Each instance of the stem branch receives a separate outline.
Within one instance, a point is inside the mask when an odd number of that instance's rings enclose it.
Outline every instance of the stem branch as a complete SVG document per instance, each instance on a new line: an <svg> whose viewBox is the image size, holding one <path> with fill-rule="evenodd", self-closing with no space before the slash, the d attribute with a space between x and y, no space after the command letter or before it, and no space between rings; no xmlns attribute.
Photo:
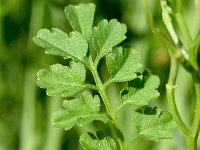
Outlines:
<svg viewBox="0 0 200 150"><path fill-rule="evenodd" d="M190 131L189 130L183 121L178 111L175 100L174 91L176 85L175 84L177 75L178 67L178 63L176 59L177 58L171 57L171 61L170 72L168 82L166 86L167 98L168 98L169 106L176 122L181 130L184 134L184 135L188 135Z"/></svg>
<svg viewBox="0 0 200 150"><path fill-rule="evenodd" d="M109 101L106 93L106 86L105 88L99 76L97 71L96 70L96 66L91 60L90 58L89 60L89 68L91 71L95 81L97 89L98 90L104 104L107 112L110 118L111 118L110 127L113 133L113 137L117 143L119 148L122 150L123 150L124 146L124 142L123 144L124 139L123 135L120 129L119 124L115 116L115 114Z"/></svg>
<svg viewBox="0 0 200 150"><path fill-rule="evenodd" d="M199 83L195 83L196 98L196 106L194 120L192 124L192 135L195 136L198 134L200 125L200 84Z"/></svg>
<svg viewBox="0 0 200 150"><path fill-rule="evenodd" d="M140 135L141 134L138 134L128 143L127 148L128 146L128 150L132 144L137 140Z"/></svg>
<svg viewBox="0 0 200 150"><path fill-rule="evenodd" d="M180 28L181 32L182 33L184 38L185 38L185 42L186 42L189 49L192 47L192 39L187 25L182 13L177 12L175 16L176 16L176 20Z"/></svg>
<svg viewBox="0 0 200 150"><path fill-rule="evenodd" d="M195 83L196 100L196 104L195 113L193 121L191 130L190 139L187 140L187 142L190 147L191 144L191 148L190 149L192 150L196 150L197 148L197 141L199 133L200 123L200 85L199 83ZM193 147L195 148L192 148Z"/></svg>

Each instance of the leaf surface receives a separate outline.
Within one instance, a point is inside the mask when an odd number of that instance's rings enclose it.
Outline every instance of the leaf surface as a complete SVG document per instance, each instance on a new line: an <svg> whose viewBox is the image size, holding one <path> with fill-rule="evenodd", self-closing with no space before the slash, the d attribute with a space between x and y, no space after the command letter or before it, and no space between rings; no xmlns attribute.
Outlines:
<svg viewBox="0 0 200 150"><path fill-rule="evenodd" d="M46 88L47 90L47 95L51 96L55 96L70 97L79 92L85 89L85 85L84 81L86 77L86 71L83 65L79 62L70 61L70 67L66 66L63 66L60 64L51 65L49 69L41 69L37 74L37 84L42 88Z"/></svg>
<svg viewBox="0 0 200 150"><path fill-rule="evenodd" d="M89 123L95 120L100 120L104 122L106 122L108 119L106 115L102 113L99 113L100 107L100 100L98 96L97 95L93 97L92 96L90 93L85 91L85 92L80 95L80 96L75 98L71 100L67 100L63 101L63 105L64 109L60 109L53 113L52 116L53 125L60 128L65 128L63 129L67 130L71 129L75 124L77 124L81 126Z"/></svg>
<svg viewBox="0 0 200 150"><path fill-rule="evenodd" d="M52 30L44 29L39 30L39 31L36 37L33 38L34 42L39 46L45 48L45 52L48 54L62 56L65 58L71 58L75 59L82 60L83 58L86 54L88 49L88 45L87 42L80 33L76 31L72 32L71 32L69 36L67 34L60 30L55 28L52 28Z"/></svg>
<svg viewBox="0 0 200 150"><path fill-rule="evenodd" d="M87 3L87 4L82 3L76 6L72 5L68 5L65 9L65 13L74 31L78 31L78 32L82 33L83 36L88 40L89 40L91 32L94 19L95 5L91 3Z"/></svg>
<svg viewBox="0 0 200 150"><path fill-rule="evenodd" d="M123 90L121 94L122 96L123 105L127 104L131 104L137 106L141 106L148 105L149 101L150 101L159 97L160 94L159 93L157 90L158 87L160 82L158 77L154 75L151 75L150 72L146 71L144 71L144 73L137 78L131 81L129 81L128 86L129 86L127 89Z"/></svg>
<svg viewBox="0 0 200 150"><path fill-rule="evenodd" d="M117 150L117 147L113 139L109 137L107 137L101 140L95 138L93 134L93 136L89 135L91 134L85 133L81 135L80 140L81 141L79 141L82 147L86 150Z"/></svg>
<svg viewBox="0 0 200 150"><path fill-rule="evenodd" d="M97 60L98 60L107 54L111 52L113 47L120 43L126 38L125 34L127 30L126 25L121 23L120 23L115 19L110 20L110 22L104 19L105 20L100 21L98 25L98 26L93 28L92 38L92 42L93 46L97 53Z"/></svg>
<svg viewBox="0 0 200 150"><path fill-rule="evenodd" d="M161 112L161 110L157 108L155 108L151 110L148 109L150 108L146 108L147 114L146 113L138 112L134 111L133 116L133 120L134 126L136 130L138 135L140 135L149 140L167 139L173 137L173 130L174 130L176 126L173 120L172 115L168 112L164 112L166 111Z"/></svg>
<svg viewBox="0 0 200 150"><path fill-rule="evenodd" d="M114 51L106 56L106 61L109 73L111 74L112 81L115 82L120 82L129 81L136 78L137 76L136 71L137 71L143 66L139 63L140 57L139 53L131 48L127 48L117 47Z"/></svg>

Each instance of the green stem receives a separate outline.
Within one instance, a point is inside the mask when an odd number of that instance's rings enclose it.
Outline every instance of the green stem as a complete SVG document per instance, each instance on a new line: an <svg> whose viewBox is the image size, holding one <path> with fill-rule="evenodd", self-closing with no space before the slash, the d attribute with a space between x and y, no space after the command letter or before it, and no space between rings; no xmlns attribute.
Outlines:
<svg viewBox="0 0 200 150"><path fill-rule="evenodd" d="M128 145L127 148L128 146L128 150L132 144L137 140L140 135L141 134L137 134L127 145Z"/></svg>
<svg viewBox="0 0 200 150"><path fill-rule="evenodd" d="M193 136L197 136L199 131L200 123L200 84L199 83L195 83L196 98L196 106L194 120L192 124L192 134Z"/></svg>
<svg viewBox="0 0 200 150"><path fill-rule="evenodd" d="M99 92L106 107L107 112L111 119L111 123L110 126L113 132L113 134L118 143L119 146L121 150L123 150L123 140L124 138L119 126L119 124L116 118L113 110L109 102L107 95L105 91L105 89L101 89L101 85L102 87L104 86L100 84Z"/></svg>
<svg viewBox="0 0 200 150"><path fill-rule="evenodd" d="M104 104L107 112L109 116L111 119L110 127L113 133L113 138L114 136L116 143L117 141L118 147L122 150L123 150L124 146L123 139L124 141L123 135L120 129L119 124L115 116L115 114L110 103L108 99L108 97L106 93L106 89L101 80L98 74L96 66L91 60L90 58L89 62L90 66L89 64L89 69L90 69L94 78L96 85L97 88Z"/></svg>
<svg viewBox="0 0 200 150"><path fill-rule="evenodd" d="M191 130L191 134L188 136L186 140L187 144L188 150L197 150L197 141L199 133L200 123L200 85L199 83L195 83L196 99L196 104L195 113L193 121Z"/></svg>
<svg viewBox="0 0 200 150"><path fill-rule="evenodd" d="M161 4L162 10L163 21L172 39L174 43L181 52L185 59L188 60L189 60L189 57L187 53L186 52L186 51L183 46L182 43L178 37L175 31L173 26L172 21L169 10L170 7L168 6L166 1L165 0L161 0Z"/></svg>
<svg viewBox="0 0 200 150"><path fill-rule="evenodd" d="M147 22L152 31L161 41L166 48L167 49L171 52L169 53L175 53L173 54L177 57L176 58L180 60L180 61L187 70L190 70L186 68L193 68L189 65L188 65L187 61L181 52L176 46L173 42L170 37L158 29L154 24L154 22L150 14L151 14L150 11L149 7L149 3L148 1L150 0L144 0L145 12ZM178 40L174 34L173 35L174 40ZM171 28L170 29L171 31Z"/></svg>
<svg viewBox="0 0 200 150"><path fill-rule="evenodd" d="M170 14L169 9L170 8L167 4L166 0L161 0L161 4L163 17L163 21L173 41L176 46L176 48L170 47L167 45L168 48L173 48L175 53L174 55L178 54L178 56L177 58L186 70L192 74L197 74L198 70L197 64L196 61L195 50L193 47L192 41L186 24L183 17L179 17L179 22L181 25L184 31L184 36L188 36L183 38L188 39L188 43L189 42L191 47L190 48L190 52L189 56L185 49L181 41L178 37L175 31L172 23ZM179 52L176 51L178 50ZM180 55L179 53L180 51Z"/></svg>
<svg viewBox="0 0 200 150"><path fill-rule="evenodd" d="M194 117L191 129L191 131L190 135L186 137L187 149L190 150L197 150L197 141L199 133L200 123L200 86L199 82L194 79L195 84L196 100L196 105ZM194 46L189 30L185 20L183 16L183 13L181 8L180 10L176 10L178 11L176 14L176 19L181 31L186 42L190 51L189 53L190 57L190 61L194 67L198 68L197 65L195 49L192 47ZM182 5L182 1L180 0L176 0L181 2L178 4L181 5Z"/></svg>
<svg viewBox="0 0 200 150"><path fill-rule="evenodd" d="M107 111L110 116L112 116L113 112L112 111L111 106L108 100L107 100L105 92L102 92L105 90L102 83L100 78L97 72L96 70L95 72L96 69L94 65L92 65L94 64L90 62L90 69L94 78L97 88L100 93L102 97L102 99L105 105Z"/></svg>
<svg viewBox="0 0 200 150"><path fill-rule="evenodd" d="M192 38L189 31L188 27L184 18L182 12L177 12L175 15L177 22L180 28L182 35L183 33L183 38L184 38L187 45L188 50L187 50L189 54L189 60L194 67L197 68L196 57L195 49L194 47Z"/></svg>
<svg viewBox="0 0 200 150"><path fill-rule="evenodd" d="M170 12L169 12L171 8L168 6L166 0L161 0L161 4L163 16L163 20L167 29L168 29L170 35L173 42L172 42L166 38L168 36L162 36L166 34L164 34L156 28L150 15L148 0L144 0L145 2L145 10L147 21L154 34L156 34L161 40L170 53L171 61L170 73L168 82L166 86L167 98L168 98L169 106L176 122L179 127L185 136L186 137L187 149L190 150L197 150L197 139L199 134L200 122L200 95L199 74L199 70L197 64L195 51L194 47L199 44L199 33L195 39L195 42L193 42L187 26L184 18L182 12L182 4L183 4L182 0L176 0L176 18L179 26L190 51L189 52L189 57L186 51L176 33L173 26L171 19ZM194 119L192 124L192 128L191 130L186 126L181 117L179 113L176 105L174 92L178 68L178 61L182 64L185 69L193 75L195 83L196 97L197 97L195 113Z"/></svg>
<svg viewBox="0 0 200 150"><path fill-rule="evenodd" d="M189 49L192 47L192 39L187 25L182 13L178 12L175 14L177 22L180 28L182 35L183 33L183 37L184 37L186 42Z"/></svg>
<svg viewBox="0 0 200 150"><path fill-rule="evenodd" d="M179 26L184 39L185 39L185 43L186 42L189 53L189 58L190 56L189 60L194 67L197 68L198 68L197 62L196 59L196 55L195 46L197 45L196 42L196 38L195 41L193 41L188 27L185 19L183 15L183 8L182 10L183 1L181 0L177 0L177 9L175 14L176 20Z"/></svg>
<svg viewBox="0 0 200 150"><path fill-rule="evenodd" d="M193 43L193 46L197 46L200 42L200 29L197 34Z"/></svg>
<svg viewBox="0 0 200 150"><path fill-rule="evenodd" d="M183 0L176 0L176 12L175 14L176 20L180 28L182 35L183 33L183 37L184 37L186 42L189 49L192 47L192 42L193 44L192 38L190 34L189 30L184 17L183 14Z"/></svg>
<svg viewBox="0 0 200 150"><path fill-rule="evenodd" d="M176 0L176 11L178 12L182 12L183 8L183 1L181 0Z"/></svg>
<svg viewBox="0 0 200 150"><path fill-rule="evenodd" d="M188 128L185 126L181 118L177 109L174 97L174 86L176 78L178 63L177 65L176 59L180 60L181 64L188 70L194 70L192 66L188 63L184 56L176 47L173 42L174 41L178 44L179 41L174 31L173 27L171 23L171 19L169 15L165 10L165 13L163 15L165 23L167 26L173 41L167 36L158 29L155 26L152 18L150 14L149 3L149 1L148 0L144 0L145 12L146 17L147 21L148 24L154 34L159 37L159 38L162 42L164 46L168 49L170 54L172 55L172 53L175 57L171 63L171 76L167 85L167 93L171 108L173 110L173 114L175 114L175 119L179 125L180 125L182 130L185 134L189 132ZM166 1L161 1L162 7L162 9L166 10ZM175 66L173 67L172 68L174 62Z"/></svg>
<svg viewBox="0 0 200 150"><path fill-rule="evenodd" d="M191 137L190 136L186 137L187 150L197 150L197 138L195 141L194 137Z"/></svg>
<svg viewBox="0 0 200 150"><path fill-rule="evenodd" d="M156 28L154 24L153 20L151 16L149 4L149 0L144 0L145 14L147 22L150 28L155 35L155 30Z"/></svg>
<svg viewBox="0 0 200 150"><path fill-rule="evenodd" d="M175 58L171 57L171 63L170 74L168 82L166 86L167 91L167 95L169 103L170 108L173 115L179 127L184 134L186 138L187 149L190 150L197 150L197 141L199 133L200 123L200 87L199 83L195 83L196 99L197 99L196 104L195 114L193 122L191 131L188 129L179 114L175 101L174 92L176 79L177 75L178 65L177 61Z"/></svg>
<svg viewBox="0 0 200 150"><path fill-rule="evenodd" d="M174 93L177 74L178 68L178 63L176 59L176 58L171 57L171 61L170 72L168 82L166 86L167 98L168 98L169 106L173 115L174 118L177 124L181 130L184 134L184 135L188 135L190 131L189 130L183 121L179 113L176 105Z"/></svg>
<svg viewBox="0 0 200 150"><path fill-rule="evenodd" d="M91 84L87 84L85 85L88 89L92 89L97 91L98 90L96 86Z"/></svg>
<svg viewBox="0 0 200 150"><path fill-rule="evenodd" d="M111 78L104 83L104 88L105 88L110 84L112 83L112 79Z"/></svg>

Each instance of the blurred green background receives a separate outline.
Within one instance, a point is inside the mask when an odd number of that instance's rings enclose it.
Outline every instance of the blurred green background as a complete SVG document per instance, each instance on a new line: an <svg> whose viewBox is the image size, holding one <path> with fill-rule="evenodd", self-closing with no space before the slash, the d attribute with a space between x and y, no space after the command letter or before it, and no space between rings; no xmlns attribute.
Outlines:
<svg viewBox="0 0 200 150"><path fill-rule="evenodd" d="M85 130L76 127L69 131L53 128L50 121L50 116L52 111L61 107L62 98L56 97L47 97L44 89L40 89L36 84L36 73L40 68L45 68L54 63L58 63L66 64L65 60L55 56L45 55L43 50L35 45L31 38L36 35L38 30L42 28L47 28L56 27L68 33L72 30L64 14L64 7L69 4L77 4L81 2L91 2L96 3L95 26L100 19L105 18L109 20L112 18L116 18L127 25L128 29L126 42L141 53L143 66L150 68L152 72L160 77L161 83L159 89L161 96L153 105L159 106L164 110L168 110L168 106L165 93L165 85L167 81L169 70L169 59L168 54L159 39L152 34L147 25L144 14L143 0L48 0L0 0L0 150L75 150L80 149L78 142L79 134ZM179 110L185 121L190 125L192 112L194 105L194 91L190 75L185 72L184 69L180 68L178 77L176 93L176 98ZM185 141L178 129L175 133L175 138L170 140L162 140L155 142L148 141L143 139L138 139L133 145L133 149L138 150L185 150ZM191 33L193 37L197 34L200 26L200 12L196 7L193 1L184 0L184 13ZM155 24L163 30L165 30L164 26L162 22L161 10L159 1L152 1L151 0L151 7ZM127 109L120 118L124 118L122 125L127 138L131 138L133 132L129 123L131 118L129 115L132 108ZM110 98L115 99L119 91L123 85L119 84L115 84L110 87ZM99 66L102 78L107 75L104 74L105 64Z"/></svg>

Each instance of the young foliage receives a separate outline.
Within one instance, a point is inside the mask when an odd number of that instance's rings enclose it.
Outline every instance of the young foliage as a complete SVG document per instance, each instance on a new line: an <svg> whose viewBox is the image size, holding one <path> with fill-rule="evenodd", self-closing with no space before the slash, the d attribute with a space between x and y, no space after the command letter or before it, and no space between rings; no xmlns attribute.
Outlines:
<svg viewBox="0 0 200 150"><path fill-rule="evenodd" d="M111 74L111 78L112 82L120 82L129 81L136 78L137 76L136 71L137 71L143 66L139 63L140 57L139 53L131 48L127 48L117 47L117 48L113 50L114 51L106 56L106 61L109 73Z"/></svg>
<svg viewBox="0 0 200 150"><path fill-rule="evenodd" d="M86 71L84 67L80 62L76 62L72 61L69 67L67 66L63 66L59 64L56 64L49 67L49 69L44 69L40 70L37 74L37 84L42 88L46 88L47 90L47 95L51 96L55 96L70 97L83 90L84 90L85 86L84 79L85 81L86 75Z"/></svg>
<svg viewBox="0 0 200 150"><path fill-rule="evenodd" d="M175 126L174 122L173 121L172 115L168 112L163 111L163 113L160 109L156 108L151 109L153 108L146 107L144 111L144 112L139 111L134 111L133 116L133 123L138 135L136 136L140 135L147 139L152 140L165 139L174 137L173 136L173 130L172 130Z"/></svg>
<svg viewBox="0 0 200 150"><path fill-rule="evenodd" d="M57 127L63 128L66 130L68 130L72 128L75 124L82 125L88 124L94 120L100 120L104 122L107 122L108 118L106 114L99 113L100 107L100 100L98 96L97 95L93 98L91 94L89 92L85 92L80 95L80 96L75 98L71 100L67 100L63 101L63 105L64 109L57 110L54 114L53 112L52 119L53 125Z"/></svg>
<svg viewBox="0 0 200 150"><path fill-rule="evenodd" d="M117 147L113 139L109 137L107 138L100 139L96 138L93 134L85 133L81 135L80 139L80 143L82 147L86 150L116 150L117 148Z"/></svg>
<svg viewBox="0 0 200 150"><path fill-rule="evenodd" d="M78 31L78 32L82 33L83 36L88 40L89 40L94 19L95 5L90 3L88 4L83 4L83 3L78 6L78 7L73 5L69 5L69 6L65 8L65 13L74 31Z"/></svg>
<svg viewBox="0 0 200 150"><path fill-rule="evenodd" d="M143 74L140 74L139 77L133 80L128 82L128 88L124 89L122 92L122 97L123 105L130 104L137 106L143 106L148 105L148 104L150 101L159 97L159 92L157 91L158 85L159 87L159 82L160 82L158 77L154 75L153 75L149 72L148 71L144 71Z"/></svg>
<svg viewBox="0 0 200 150"><path fill-rule="evenodd" d="M111 52L113 47L120 43L126 38L125 34L127 30L125 24L123 24L119 23L116 19L112 19L112 20L108 22L108 21L104 19L105 20L100 21L97 27L94 27L92 33L92 38L91 36L93 46L97 53L97 60L101 59L103 57L107 54Z"/></svg>
<svg viewBox="0 0 200 150"><path fill-rule="evenodd" d="M36 44L46 49L45 53L46 52L48 54L62 56L65 58L71 58L81 60L86 54L88 49L88 45L87 42L80 33L75 31L70 33L69 36L67 34L60 30L55 28L51 28L53 29L50 31L47 29L42 29L38 32L37 36L33 39Z"/></svg>
<svg viewBox="0 0 200 150"><path fill-rule="evenodd" d="M157 90L159 84L159 80L157 76L153 75L148 71L141 73L142 69L142 65L140 63L140 56L138 52L131 48L119 46L120 47L115 47L119 44L126 38L126 25L120 23L115 19L108 21L104 19L98 23L97 27L92 27L94 18L95 4L80 4L76 6L70 5L65 8L66 15L74 31L68 34L54 28L50 31L46 29L40 30L34 40L36 44L46 49L46 53L49 54L61 56L65 58L72 58L69 67L58 64L53 65L48 69L41 69L37 74L37 84L42 88L46 88L48 96L58 96L67 97L68 99L63 101L63 109L60 109L53 113L52 120L54 126L68 130L77 125L81 126L93 122L94 120L98 120L109 125L112 134L108 135L103 138L96 138L93 134L85 133L80 136L80 143L84 149L93 150L107 150L126 149L127 145L127 141L124 141L124 133L122 132L120 123L117 117L119 111L115 112L107 95L106 90L109 83L116 82L123 82L128 81L128 87L123 90L121 94L122 105L118 107L121 109L124 105L129 104L140 107L148 106L148 102L160 96ZM169 113L160 111L160 109L152 109L157 112L154 114L145 110L145 113L138 113L137 109L133 114L133 126L136 126L137 134L152 140L156 140L162 138L171 138L174 127L172 121L172 117ZM102 84L97 68L100 59L106 56L106 64L111 77L108 81ZM91 72L96 85L85 83L86 73L86 66ZM89 88L91 90L95 90L100 94L93 96L89 91L85 91ZM93 62L91 53L92 49L96 51L96 57ZM105 109L100 109L100 105L103 105Z"/></svg>

